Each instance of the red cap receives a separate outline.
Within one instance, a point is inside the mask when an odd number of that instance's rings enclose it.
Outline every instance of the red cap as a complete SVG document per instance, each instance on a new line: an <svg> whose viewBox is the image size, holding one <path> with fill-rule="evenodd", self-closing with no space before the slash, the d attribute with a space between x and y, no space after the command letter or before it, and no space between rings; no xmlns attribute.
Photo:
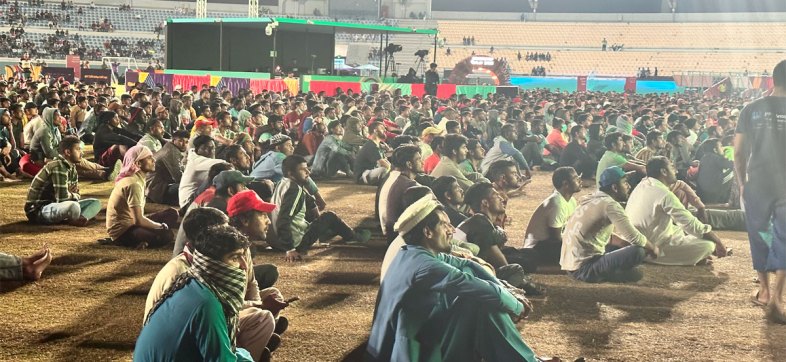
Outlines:
<svg viewBox="0 0 786 362"><path fill-rule="evenodd" d="M209 119L204 118L196 120L194 126L195 128L207 125L209 125L215 128L215 125L213 121Z"/></svg>
<svg viewBox="0 0 786 362"><path fill-rule="evenodd" d="M274 204L265 202L252 190L245 190L236 194L229 199L227 205L227 210L228 216L233 217L236 215L249 211L254 210L261 212L269 213L276 209L276 205Z"/></svg>

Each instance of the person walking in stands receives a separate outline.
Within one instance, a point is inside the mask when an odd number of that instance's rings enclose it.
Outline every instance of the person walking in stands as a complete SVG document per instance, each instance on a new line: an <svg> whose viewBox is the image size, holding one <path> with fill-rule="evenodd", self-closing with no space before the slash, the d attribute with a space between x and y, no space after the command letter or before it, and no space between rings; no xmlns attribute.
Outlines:
<svg viewBox="0 0 786 362"><path fill-rule="evenodd" d="M140 145L129 148L124 157L122 170L115 180L116 184L111 193L107 204L106 223L107 232L114 243L133 248L161 247L173 241L174 237L172 230L176 225L178 214L175 209L169 208L149 216L144 216L145 198L145 178L147 174L155 170L155 163L152 152L146 147Z"/></svg>
<svg viewBox="0 0 786 362"><path fill-rule="evenodd" d="M782 297L786 276L786 200L786 163L779 161L786 157L784 146L786 131L783 126L783 121L786 117L786 61L781 61L775 67L772 74L774 85L771 95L757 100L747 105L740 114L734 142L735 171L746 214L746 223L749 237L753 267L758 274L759 288L752 293L752 301L758 305L766 305L766 314L769 320L782 324L786 323L786 313L784 309ZM774 286L770 286L771 274L775 272Z"/></svg>
<svg viewBox="0 0 786 362"><path fill-rule="evenodd" d="M304 188L308 186L310 173L305 159L298 155L291 155L284 160L282 167L285 177L275 185L272 202L280 207L272 212L272 218L275 231L278 237L268 242L274 249L286 251L285 260L289 262L301 260L311 246L319 240L326 241L338 235L342 237L342 242L355 241L365 243L370 237L370 232L366 230L353 230L340 218L334 213L329 211L320 213L316 210L316 202L313 196Z"/></svg>
<svg viewBox="0 0 786 362"><path fill-rule="evenodd" d="M40 172L34 178L28 191L27 198L24 208L25 214L30 222L44 224L56 224L64 221L73 226L84 226L97 215L101 208L100 200L90 198L82 199L79 192L78 176L75 166L82 158L81 142L76 136L66 136L59 144L59 155L52 161L46 164Z"/></svg>

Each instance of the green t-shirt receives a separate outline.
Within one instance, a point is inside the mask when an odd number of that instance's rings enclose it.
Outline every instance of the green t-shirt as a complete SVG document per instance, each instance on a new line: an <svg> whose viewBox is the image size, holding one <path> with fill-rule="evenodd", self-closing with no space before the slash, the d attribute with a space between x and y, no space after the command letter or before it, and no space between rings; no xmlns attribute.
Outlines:
<svg viewBox="0 0 786 362"><path fill-rule="evenodd" d="M626 157L613 151L607 150L603 155L600 160L596 172L596 179L599 183L601 173L608 168L614 166L620 166L624 165L628 161Z"/></svg>

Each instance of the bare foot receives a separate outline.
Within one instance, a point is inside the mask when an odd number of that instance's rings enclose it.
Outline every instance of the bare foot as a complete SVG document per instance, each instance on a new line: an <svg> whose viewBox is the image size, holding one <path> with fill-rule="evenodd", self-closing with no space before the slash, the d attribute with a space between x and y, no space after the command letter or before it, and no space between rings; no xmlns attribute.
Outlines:
<svg viewBox="0 0 786 362"><path fill-rule="evenodd" d="M36 281L40 279L43 272L51 262L52 258L52 254L47 245L45 245L42 249L29 257L23 258L22 262L23 266L23 275L25 279Z"/></svg>

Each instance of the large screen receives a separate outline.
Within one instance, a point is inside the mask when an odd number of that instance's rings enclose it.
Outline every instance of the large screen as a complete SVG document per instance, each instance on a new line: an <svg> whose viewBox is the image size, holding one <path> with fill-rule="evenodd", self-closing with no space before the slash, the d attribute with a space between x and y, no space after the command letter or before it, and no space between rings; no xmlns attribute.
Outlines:
<svg viewBox="0 0 786 362"><path fill-rule="evenodd" d="M311 30L292 28L277 30L275 36L269 36L265 34L266 23L251 22L247 23L170 23L167 27L167 64L170 69L263 72L271 72L274 67L274 59L271 55L274 45L277 50L275 61L285 71L297 70L298 73L306 74L322 69L331 70L335 49L335 36L331 28L321 28L319 32Z"/></svg>

